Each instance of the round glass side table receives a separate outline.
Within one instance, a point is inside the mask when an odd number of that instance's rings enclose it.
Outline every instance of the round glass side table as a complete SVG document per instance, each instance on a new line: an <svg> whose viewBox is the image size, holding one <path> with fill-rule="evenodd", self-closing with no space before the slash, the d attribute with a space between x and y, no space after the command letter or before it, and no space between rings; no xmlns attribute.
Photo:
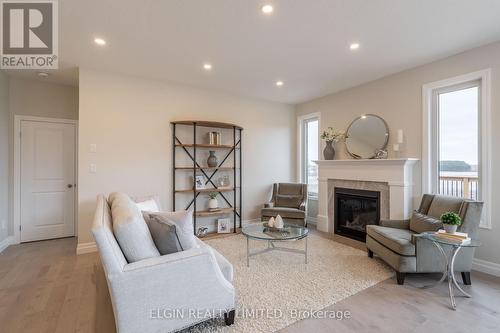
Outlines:
<svg viewBox="0 0 500 333"><path fill-rule="evenodd" d="M450 300L452 309L456 310L455 296L452 288L455 287L466 297L471 298L472 296L463 290L457 282L454 273L454 263L458 253L459 253L460 249L470 247L478 247L482 244L477 240L472 240L462 243L455 242L451 240L447 240L436 236L434 232L430 232L419 234L417 237L429 240L438 248L446 264L443 274L441 278L436 285L443 282L447 277L448 283L448 287ZM444 249L443 246L450 246L452 250L447 253ZM435 285L424 287L427 288Z"/></svg>

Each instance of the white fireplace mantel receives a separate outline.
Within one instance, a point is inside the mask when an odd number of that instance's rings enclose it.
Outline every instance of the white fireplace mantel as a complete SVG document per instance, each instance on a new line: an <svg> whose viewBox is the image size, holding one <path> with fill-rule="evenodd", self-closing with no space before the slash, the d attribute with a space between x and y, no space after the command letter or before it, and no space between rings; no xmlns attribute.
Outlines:
<svg viewBox="0 0 500 333"><path fill-rule="evenodd" d="M408 219L411 215L413 204L413 187L415 176L415 166L419 161L419 159L413 158L400 158L398 159L357 159L335 160L320 160L315 162L318 166L319 191L318 196L318 206L317 229L326 232L333 232L334 225L333 221L329 221L328 214L329 197L328 190L328 180L343 180L380 182L387 183L389 187L389 219Z"/></svg>

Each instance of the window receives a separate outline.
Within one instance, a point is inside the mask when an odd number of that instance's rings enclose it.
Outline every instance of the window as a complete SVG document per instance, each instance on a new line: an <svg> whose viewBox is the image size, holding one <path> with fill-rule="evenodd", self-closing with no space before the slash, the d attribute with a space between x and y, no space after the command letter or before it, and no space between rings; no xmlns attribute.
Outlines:
<svg viewBox="0 0 500 333"><path fill-rule="evenodd" d="M435 193L466 198L485 202L483 218L480 226L490 228L490 188L489 184L490 174L489 149L490 145L489 112L489 71L482 71L443 81L430 84L424 86L424 131L423 164L423 193Z"/></svg>
<svg viewBox="0 0 500 333"><path fill-rule="evenodd" d="M480 154L479 127L480 103L479 98L480 82L477 81L435 91L435 104L438 121L437 141L438 170L438 185L436 192L445 195L463 197L475 200L479 200L480 184L479 174L480 166L479 158Z"/></svg>
<svg viewBox="0 0 500 333"><path fill-rule="evenodd" d="M318 160L319 144L319 117L316 115L310 115L299 119L300 133L300 154L301 158L300 165L300 180L308 184L308 194L312 197L317 197L318 193L318 166L313 161Z"/></svg>

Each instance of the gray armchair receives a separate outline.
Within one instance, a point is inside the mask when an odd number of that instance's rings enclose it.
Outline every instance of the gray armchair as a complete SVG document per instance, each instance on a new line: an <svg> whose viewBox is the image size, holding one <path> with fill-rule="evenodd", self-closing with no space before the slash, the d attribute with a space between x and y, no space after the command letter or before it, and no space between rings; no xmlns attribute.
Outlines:
<svg viewBox="0 0 500 333"><path fill-rule="evenodd" d="M483 204L484 203L456 197L424 194L419 209L414 212L410 220L381 220L379 225L368 225L366 241L369 257L373 257L374 252L396 271L398 284L403 285L406 273L427 273L444 272L444 263L439 251L430 241L418 237L418 234L427 231L436 231L442 227L439 219L442 213L450 211L459 214L462 220L462 224L457 231L468 233L472 239L477 239ZM471 285L470 274L474 252L474 248L463 248L455 261L455 270L461 272L464 284ZM452 250L445 247L445 251Z"/></svg>
<svg viewBox="0 0 500 333"><path fill-rule="evenodd" d="M306 226L307 222L306 223L307 193L307 184L283 183L275 183L273 186L273 194L270 202L265 205L261 212L261 220L266 221L271 217L275 217L279 215L283 218L284 222L302 226Z"/></svg>

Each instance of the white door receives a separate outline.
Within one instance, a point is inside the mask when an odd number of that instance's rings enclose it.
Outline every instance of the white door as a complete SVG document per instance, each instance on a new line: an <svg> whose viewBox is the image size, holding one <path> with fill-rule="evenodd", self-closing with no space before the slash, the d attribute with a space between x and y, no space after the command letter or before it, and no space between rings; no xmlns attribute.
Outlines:
<svg viewBox="0 0 500 333"><path fill-rule="evenodd" d="M76 128L75 124L39 121L33 121L21 120L21 127L20 163L21 171L21 199L20 206L21 238L22 242L56 238L74 236L75 190L75 148Z"/></svg>

